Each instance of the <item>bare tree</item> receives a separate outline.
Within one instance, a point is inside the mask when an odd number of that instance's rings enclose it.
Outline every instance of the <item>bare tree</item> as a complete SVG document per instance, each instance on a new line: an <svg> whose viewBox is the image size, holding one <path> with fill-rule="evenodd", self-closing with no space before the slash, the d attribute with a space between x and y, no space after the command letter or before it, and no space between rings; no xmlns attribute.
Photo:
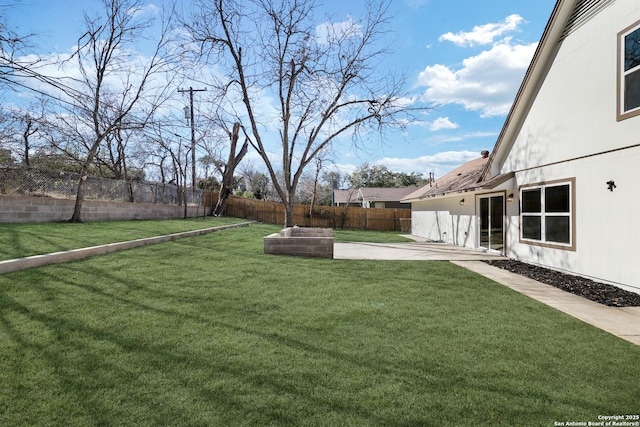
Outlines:
<svg viewBox="0 0 640 427"><path fill-rule="evenodd" d="M219 190L219 196L217 204L210 214L215 216L222 215L228 199L236 184L234 175L237 168L247 152L249 143L245 134L245 142L239 147L238 143L240 136L241 126L239 122L235 122L231 130L227 125L232 118L217 106L219 99L214 98L207 101L209 108L200 113L204 120L201 124L200 136L195 147L207 153L199 159L204 168L204 177L200 184L201 188L206 187Z"/></svg>
<svg viewBox="0 0 640 427"><path fill-rule="evenodd" d="M148 31L153 27L153 20L142 16L142 2L138 0L103 0L104 14L95 19L85 14L85 33L78 39L78 48L66 64L75 61L80 73L78 78L68 77L68 85L76 89L76 97L66 98L59 108L58 118L65 125L72 129L84 148L81 176L77 190L75 207L70 222L80 222L85 185L89 170L101 145L109 138L116 138L123 129L142 128L170 92L167 84L153 81L171 65L172 56L168 53L172 11L164 15L154 49L148 57L142 57L136 49L138 42L144 41Z"/></svg>
<svg viewBox="0 0 640 427"><path fill-rule="evenodd" d="M222 181L219 193L218 201L211 215L217 216L221 215L225 208L230 195L233 189L235 169L247 152L249 142L247 138L238 152L237 151L240 128L240 123L236 122L233 127L233 129L229 134L230 140L229 155L222 172Z"/></svg>
<svg viewBox="0 0 640 427"><path fill-rule="evenodd" d="M12 29L4 17L4 11L16 5L13 3L0 3L0 89L6 88L16 90L24 85L20 81L21 77L28 76L43 79L37 71L37 66L40 61L35 55L28 56L22 55L30 47L29 42L31 35L20 35ZM36 121L30 116L28 112L14 109L4 109L0 113L0 127L2 131L0 142L3 146L14 145L23 146L20 150L23 165L29 166L30 137L37 132ZM16 144L13 140L15 134L21 134L21 142Z"/></svg>
<svg viewBox="0 0 640 427"><path fill-rule="evenodd" d="M318 187L320 174L322 170L323 166L323 159L319 157L314 158L315 163L315 167L313 171L313 178L312 195L309 209L309 213L311 220L313 217L313 211L314 207L317 202L318 194Z"/></svg>
<svg viewBox="0 0 640 427"><path fill-rule="evenodd" d="M143 150L148 158L145 166L156 166L158 169L160 182L175 185L176 189L176 200L179 205L187 205L187 178L190 149L190 144L180 135L174 132L177 129L168 121L154 123L154 126L148 126L145 132L147 147Z"/></svg>
<svg viewBox="0 0 640 427"><path fill-rule="evenodd" d="M29 73L29 71L37 61L32 56L28 59L18 56L19 53L24 51L28 46L28 41L31 35L20 35L11 28L5 18L4 10L16 5L0 3L0 88L5 87L13 88L17 85L16 78Z"/></svg>
<svg viewBox="0 0 640 427"><path fill-rule="evenodd" d="M315 206L324 196L320 194L322 190L320 181L325 159L320 156L314 159L313 164L313 168L303 174L299 182L296 200L297 204L309 205L309 214L311 218L313 215L313 210Z"/></svg>
<svg viewBox="0 0 640 427"><path fill-rule="evenodd" d="M34 148L34 139L37 135L39 131L39 118L24 110L16 108L0 108L0 147L10 151L20 157L20 163L26 167L30 167L30 154Z"/></svg>
<svg viewBox="0 0 640 427"><path fill-rule="evenodd" d="M246 125L251 144L262 158L285 209L285 227L294 225L293 211L296 189L306 167L337 138L349 134L356 137L367 130L378 130L406 122L411 112L426 109L412 106L402 95L403 82L386 73L376 71L386 52L384 37L387 33L389 1L368 1L366 14L361 21L348 20L344 22L320 24L314 20L315 0L216 0L210 1L198 0L186 25L193 42L200 47L203 58L213 60L221 74L216 88L220 96L228 99L229 109L237 114L237 120ZM276 99L273 109L263 108L264 99ZM278 136L277 149L271 143L273 130ZM238 104L242 106L242 113L231 110Z"/></svg>
<svg viewBox="0 0 640 427"><path fill-rule="evenodd" d="M38 54L32 52L31 40L35 34L20 34L15 31L4 18L4 10L18 6L18 2L14 1L7 4L0 3L0 89L6 89L22 92L29 92L49 98L56 97L49 91L54 88L66 96L73 97L81 94L76 89L68 85L61 79L48 75L45 69L52 64L52 60L43 58ZM57 96L58 101L63 99Z"/></svg>
<svg viewBox="0 0 640 427"><path fill-rule="evenodd" d="M269 177L256 169L255 165L251 162L245 161L240 169L239 175L247 191L250 192L253 198L257 199L270 201L273 200L272 187Z"/></svg>

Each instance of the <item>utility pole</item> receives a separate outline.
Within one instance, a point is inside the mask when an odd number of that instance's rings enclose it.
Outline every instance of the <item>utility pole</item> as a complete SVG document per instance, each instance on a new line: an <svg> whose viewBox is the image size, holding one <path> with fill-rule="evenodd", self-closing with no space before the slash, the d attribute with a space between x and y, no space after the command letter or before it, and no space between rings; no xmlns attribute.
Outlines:
<svg viewBox="0 0 640 427"><path fill-rule="evenodd" d="M194 112L194 92L206 91L206 88L202 89L194 89L190 86L189 89L178 89L179 93L189 92L190 98L190 107L188 120L190 117L191 123L191 146L192 168L192 191L195 191L196 183L196 164L195 141L195 135Z"/></svg>

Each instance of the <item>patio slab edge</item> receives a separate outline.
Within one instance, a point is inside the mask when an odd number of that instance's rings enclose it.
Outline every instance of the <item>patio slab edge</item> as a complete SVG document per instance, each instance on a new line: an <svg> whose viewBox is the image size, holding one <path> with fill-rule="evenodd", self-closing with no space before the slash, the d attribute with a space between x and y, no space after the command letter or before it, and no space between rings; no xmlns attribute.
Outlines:
<svg viewBox="0 0 640 427"><path fill-rule="evenodd" d="M248 226L257 223L254 221L235 224L233 224L170 234L121 242L107 244L39 255L9 260L0 261L0 274L13 272L36 267L59 263L74 261L98 255L106 254L144 246L166 242L183 238L197 236L231 228Z"/></svg>

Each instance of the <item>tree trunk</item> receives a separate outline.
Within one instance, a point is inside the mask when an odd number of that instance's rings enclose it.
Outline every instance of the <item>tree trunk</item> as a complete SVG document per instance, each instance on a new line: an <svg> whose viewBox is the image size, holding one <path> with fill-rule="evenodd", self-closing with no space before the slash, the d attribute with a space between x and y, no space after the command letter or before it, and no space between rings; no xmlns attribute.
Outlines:
<svg viewBox="0 0 640 427"><path fill-rule="evenodd" d="M69 221L71 223L82 223L81 216L81 212L83 203L85 187L84 185L87 178L87 174L83 173L79 181L76 194L76 197L73 214Z"/></svg>
<svg viewBox="0 0 640 427"><path fill-rule="evenodd" d="M225 210L229 197L231 193L231 189L223 185L220 190L218 200L216 205L214 209L211 214L213 216L221 216Z"/></svg>
<svg viewBox="0 0 640 427"><path fill-rule="evenodd" d="M68 222L73 223L81 223L81 210L82 208L85 190L85 184L88 177L89 169L92 163L98 148L102 140L100 137L94 144L89 152L86 160L83 166L81 173L81 177L79 181L76 195L76 199L74 209L72 216Z"/></svg>
<svg viewBox="0 0 640 427"><path fill-rule="evenodd" d="M294 198L290 197L284 204L285 222L284 226L285 228L292 227L296 225L294 222Z"/></svg>
<svg viewBox="0 0 640 427"><path fill-rule="evenodd" d="M248 146L248 141L246 141L238 154L236 154L237 142L239 138L240 124L236 122L230 135L231 140L229 157L223 173L222 182L217 204L211 214L213 216L220 216L224 211L233 188L233 179L235 169L247 152Z"/></svg>
<svg viewBox="0 0 640 427"><path fill-rule="evenodd" d="M127 192L127 197L129 202L132 203L135 201L133 190L133 185L129 178L128 173L125 154L124 146L122 143L122 139L118 137L118 155L121 160L121 166L122 176L124 180L126 186Z"/></svg>

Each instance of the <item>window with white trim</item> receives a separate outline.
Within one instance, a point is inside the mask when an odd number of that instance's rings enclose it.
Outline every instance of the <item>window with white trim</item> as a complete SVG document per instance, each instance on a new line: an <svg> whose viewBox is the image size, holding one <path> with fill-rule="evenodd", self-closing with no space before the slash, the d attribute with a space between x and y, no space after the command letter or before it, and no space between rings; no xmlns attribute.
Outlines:
<svg viewBox="0 0 640 427"><path fill-rule="evenodd" d="M618 34L619 61L618 68L619 72L618 117L622 119L640 114L640 22Z"/></svg>
<svg viewBox="0 0 640 427"><path fill-rule="evenodd" d="M553 246L572 248L574 244L573 197L573 181L566 181L528 186L520 188L520 237L523 242Z"/></svg>

